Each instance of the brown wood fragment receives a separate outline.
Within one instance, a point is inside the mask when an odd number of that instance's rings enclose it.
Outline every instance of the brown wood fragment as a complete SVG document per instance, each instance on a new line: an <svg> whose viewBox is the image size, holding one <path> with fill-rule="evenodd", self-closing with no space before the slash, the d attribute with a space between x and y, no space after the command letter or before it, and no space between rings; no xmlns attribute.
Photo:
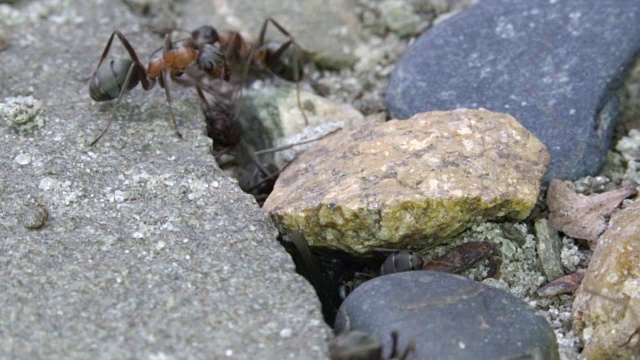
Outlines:
<svg viewBox="0 0 640 360"><path fill-rule="evenodd" d="M492 245L486 242L468 242L455 247L442 256L432 260L423 266L423 270L436 271L452 273L460 273L470 268L479 261L489 258L490 262L490 268L487 277L499 277L502 260L500 252Z"/></svg>
<svg viewBox="0 0 640 360"><path fill-rule="evenodd" d="M626 187L599 194L588 196L576 193L573 189L571 182L555 179L551 181L547 195L547 202L550 211L549 220L556 229L573 238L589 240L593 249L599 235L606 230L608 224L606 219L619 205L626 198L637 193L634 188Z"/></svg>
<svg viewBox="0 0 640 360"><path fill-rule="evenodd" d="M584 272L576 272L571 274L563 276L551 282L537 290L537 295L541 297L549 297L564 294L574 293L576 291L584 277Z"/></svg>

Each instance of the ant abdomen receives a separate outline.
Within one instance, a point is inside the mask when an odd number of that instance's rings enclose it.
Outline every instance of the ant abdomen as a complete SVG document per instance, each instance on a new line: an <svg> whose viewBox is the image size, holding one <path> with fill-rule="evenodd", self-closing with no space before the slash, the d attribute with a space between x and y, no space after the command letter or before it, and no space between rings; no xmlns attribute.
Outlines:
<svg viewBox="0 0 640 360"><path fill-rule="evenodd" d="M118 59L111 59L102 63L98 68L91 80L89 90L91 98L96 101L104 101L116 99L119 95L122 87L126 80L127 74L132 66L133 62L131 59L120 58ZM139 80L136 76L132 76L128 84L126 92L132 89L138 84Z"/></svg>
<svg viewBox="0 0 640 360"><path fill-rule="evenodd" d="M391 253L393 254L389 255L381 267L380 271L382 275L390 274L399 272L419 270L424 266L424 261L421 257L412 251L405 250L402 250Z"/></svg>

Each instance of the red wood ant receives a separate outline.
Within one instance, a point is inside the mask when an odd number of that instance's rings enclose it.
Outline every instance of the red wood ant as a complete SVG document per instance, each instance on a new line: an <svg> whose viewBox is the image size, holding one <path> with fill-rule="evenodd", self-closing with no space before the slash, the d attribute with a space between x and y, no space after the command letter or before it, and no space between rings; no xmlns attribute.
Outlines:
<svg viewBox="0 0 640 360"><path fill-rule="evenodd" d="M152 89L157 80L165 90L166 98L169 104L170 114L176 134L181 137L171 106L171 96L168 84L168 76L178 84L186 86L195 86L202 73L209 77L228 79L228 67L225 63L224 57L214 45L218 38L212 37L215 33L212 27L201 27L192 32L190 38L173 44L170 37L166 34L162 55L150 60L146 70L127 38L118 29L112 33L104 49L98 65L91 78L89 91L92 99L96 101L104 101L117 99L115 104L119 104L124 94L134 88L140 83L145 91ZM105 62L115 36L119 39L128 53L130 58L111 59ZM95 145L106 132L111 124L113 116L106 127L90 145ZM188 74L194 80L178 79L184 73Z"/></svg>
<svg viewBox="0 0 640 360"><path fill-rule="evenodd" d="M299 45L287 30L271 17L265 19L261 28L257 43L253 44L245 40L239 32L233 31L224 31L218 33L218 40L223 51L226 59L236 67L248 60L251 65L262 70L267 71L287 80L298 82L301 78L303 74L302 65L299 58L285 56L286 51L293 45L295 49L302 49ZM265 43L265 38L267 27L270 23L274 26L289 40L278 46L270 46Z"/></svg>
<svg viewBox="0 0 640 360"><path fill-rule="evenodd" d="M295 81L298 106L307 125L308 121L306 114L301 106L298 85L303 73L302 65L295 56L285 57L286 52L292 45L297 49L301 49L290 33L286 30L276 21L269 17L263 22L257 43L252 43L245 40L239 32L233 31L216 31L213 27L205 26L199 28L194 31L205 36L208 43L215 43L219 44L225 63L231 70L237 73L243 72L243 78L247 76L249 66L269 72L287 80ZM240 139L239 129L235 116L235 108L229 95L221 95L218 90L210 88L207 92L214 95L216 99L216 103L212 105L206 99L202 91L198 90L207 126L207 135L213 139L214 150L226 151L239 143ZM289 40L275 48L264 43L268 24L275 26ZM227 82L229 79L229 70L225 72Z"/></svg>
<svg viewBox="0 0 640 360"><path fill-rule="evenodd" d="M173 43L169 35L166 35L161 55L151 59L146 70L128 39L119 31L113 31L104 49L97 67L91 78L89 91L92 99L96 101L115 100L118 105L124 94L134 88L140 83L145 91L152 89L157 80L164 89L176 135L181 137L171 105L171 96L168 84L168 78L183 86L205 87L202 81L204 77L229 81L231 70L241 69L240 64L244 59L245 64L269 71L283 78L296 80L296 87L302 74L302 68L297 60L290 64L283 55L292 44L299 48L292 36L273 19L267 18L263 24L257 45L253 45L245 40L238 32L232 31L217 32L212 26L202 26L191 32L191 37ZM224 131L225 126L237 126L225 111L216 111L198 91L207 120L208 131L216 128L231 135L233 131ZM268 23L275 25L289 40L274 50L264 44L264 39ZM128 53L129 59L123 58L106 60L115 36L119 39ZM106 132L113 121L113 116L106 127L89 145L95 145ZM231 146L238 136L224 140L224 134L216 137ZM298 92L298 105L307 124L307 118L301 106ZM180 76L184 74L188 75L188 80ZM207 91L215 95L220 95L215 92ZM213 125L217 120L222 123Z"/></svg>

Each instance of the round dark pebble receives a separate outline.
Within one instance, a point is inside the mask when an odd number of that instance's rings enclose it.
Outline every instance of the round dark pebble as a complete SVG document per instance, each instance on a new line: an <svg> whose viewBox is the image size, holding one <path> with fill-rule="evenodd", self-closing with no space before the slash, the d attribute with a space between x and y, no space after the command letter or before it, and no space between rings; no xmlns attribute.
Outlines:
<svg viewBox="0 0 640 360"><path fill-rule="evenodd" d="M391 348L390 332L397 330L399 334L399 346L402 351L412 338L416 343L415 358L429 360L450 359L463 360L532 359L559 360L558 346L554 332L544 318L537 313L535 309L509 293L460 276L440 272L422 271L413 271L382 276L366 282L349 295L340 307L335 323L335 333L351 330L359 330L376 335L383 344L384 354L388 354Z"/></svg>

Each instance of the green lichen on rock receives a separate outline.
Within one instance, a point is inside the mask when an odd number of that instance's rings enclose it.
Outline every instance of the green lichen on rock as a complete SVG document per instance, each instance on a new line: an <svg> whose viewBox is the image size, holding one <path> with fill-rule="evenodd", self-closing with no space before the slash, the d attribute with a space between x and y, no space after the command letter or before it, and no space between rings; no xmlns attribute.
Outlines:
<svg viewBox="0 0 640 360"><path fill-rule="evenodd" d="M475 224L497 218L525 219L537 201L540 183L550 158L543 144L509 115L480 110L463 110L423 113L405 121L390 121L382 124L368 123L347 129L320 141L303 155L282 174L264 208L269 211L282 232L300 228L311 245L332 247L355 253L367 252L376 247L399 247L410 245L429 246L456 235Z"/></svg>

